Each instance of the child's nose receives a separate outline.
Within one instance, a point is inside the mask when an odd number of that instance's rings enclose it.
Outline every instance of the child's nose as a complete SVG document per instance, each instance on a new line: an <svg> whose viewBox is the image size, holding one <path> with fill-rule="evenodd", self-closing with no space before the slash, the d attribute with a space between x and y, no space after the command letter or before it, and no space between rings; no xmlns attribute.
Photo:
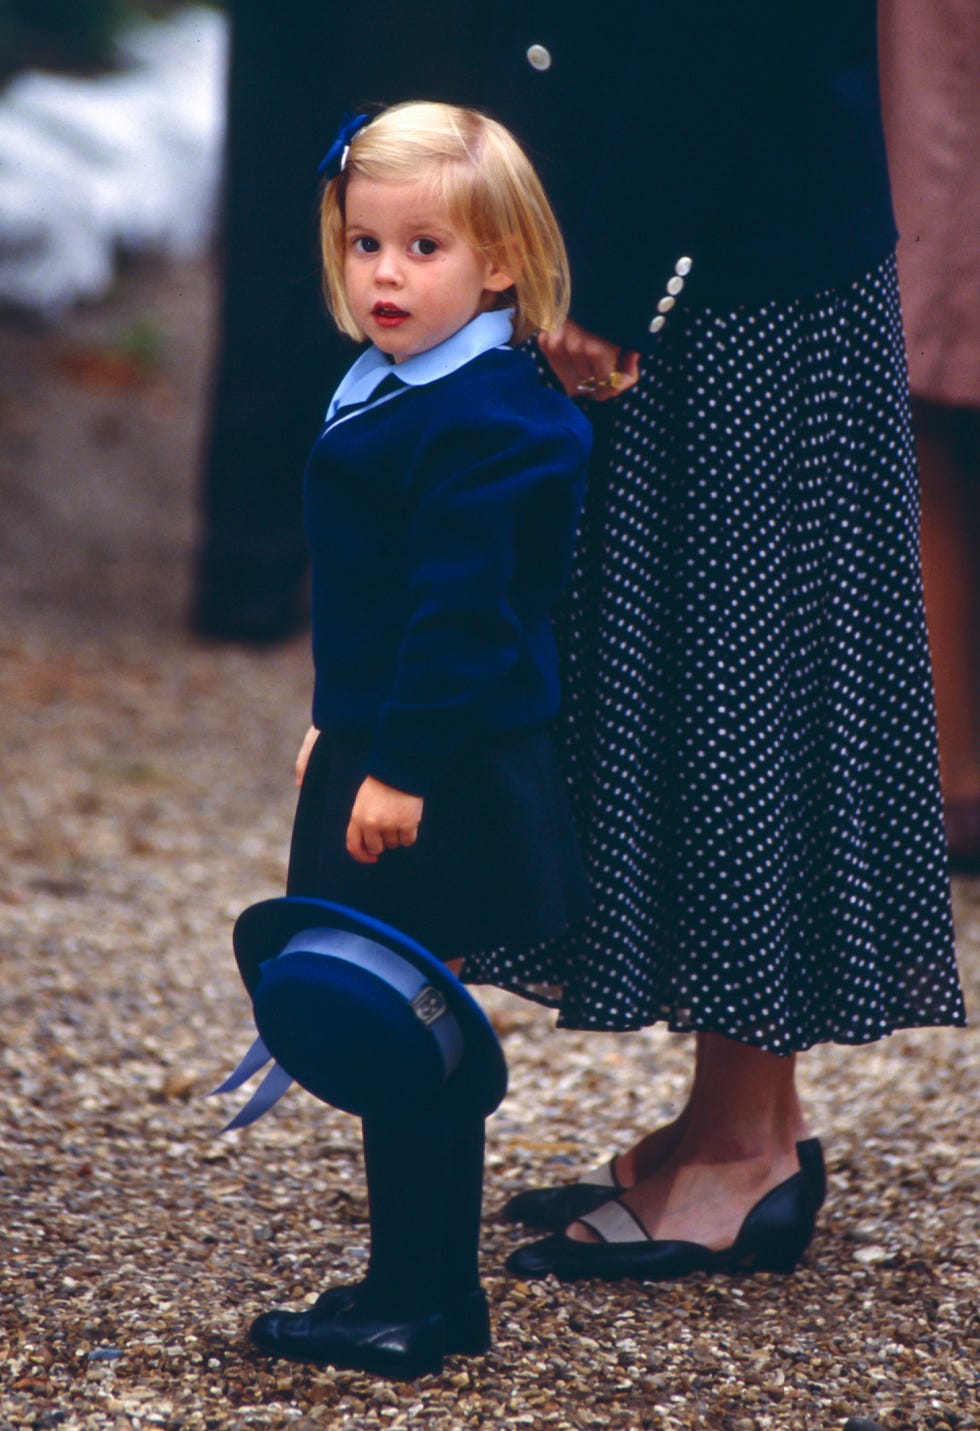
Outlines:
<svg viewBox="0 0 980 1431"><path fill-rule="evenodd" d="M395 284L401 282L401 266L395 253L389 250L383 250L379 253L374 271L375 281L384 284Z"/></svg>

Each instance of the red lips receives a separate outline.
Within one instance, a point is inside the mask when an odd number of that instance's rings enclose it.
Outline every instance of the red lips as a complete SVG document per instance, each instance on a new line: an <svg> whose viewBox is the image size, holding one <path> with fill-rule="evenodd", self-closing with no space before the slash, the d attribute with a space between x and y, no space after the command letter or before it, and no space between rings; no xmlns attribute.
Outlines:
<svg viewBox="0 0 980 1431"><path fill-rule="evenodd" d="M379 301L372 309L372 314L376 321L383 326L394 326L410 316L408 312L401 309L396 305Z"/></svg>

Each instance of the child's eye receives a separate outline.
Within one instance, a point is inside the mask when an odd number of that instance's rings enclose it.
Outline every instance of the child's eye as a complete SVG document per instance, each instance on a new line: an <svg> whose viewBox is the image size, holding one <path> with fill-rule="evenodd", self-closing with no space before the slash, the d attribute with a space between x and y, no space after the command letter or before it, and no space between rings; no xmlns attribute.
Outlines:
<svg viewBox="0 0 980 1431"><path fill-rule="evenodd" d="M377 239L367 235L363 235L355 238L352 242L352 246L356 252L371 254L378 252L381 247Z"/></svg>
<svg viewBox="0 0 980 1431"><path fill-rule="evenodd" d="M410 247L410 252L423 256L430 256L436 252L439 246L437 242L433 239L425 237L421 237L413 241Z"/></svg>

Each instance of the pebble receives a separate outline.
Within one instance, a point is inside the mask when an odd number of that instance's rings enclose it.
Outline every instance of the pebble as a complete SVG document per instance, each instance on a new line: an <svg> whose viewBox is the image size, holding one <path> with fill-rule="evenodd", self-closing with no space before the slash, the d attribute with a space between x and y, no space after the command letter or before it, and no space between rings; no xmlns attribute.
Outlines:
<svg viewBox="0 0 980 1431"><path fill-rule="evenodd" d="M886 1247L876 1244L859 1247L853 1254L854 1260L865 1266L873 1266L885 1263L890 1260L891 1255Z"/></svg>

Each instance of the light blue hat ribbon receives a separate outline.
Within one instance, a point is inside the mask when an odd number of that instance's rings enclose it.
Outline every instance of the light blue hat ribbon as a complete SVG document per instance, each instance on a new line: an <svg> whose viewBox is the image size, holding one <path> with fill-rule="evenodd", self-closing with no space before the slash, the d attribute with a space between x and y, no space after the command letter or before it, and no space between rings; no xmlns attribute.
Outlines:
<svg viewBox="0 0 980 1431"><path fill-rule="evenodd" d="M345 931L323 928L304 930L290 940L276 957L280 959L298 952L318 954L354 965L373 974L401 994L436 1042L446 1080L456 1070L464 1053L462 1029L442 994L429 983L424 972L392 950L360 935ZM222 1129L222 1133L249 1126L270 1110L295 1081L279 1062L273 1060L273 1065L249 1100ZM270 1062L272 1055L261 1037L256 1038L232 1073L206 1096L213 1096L235 1091Z"/></svg>

